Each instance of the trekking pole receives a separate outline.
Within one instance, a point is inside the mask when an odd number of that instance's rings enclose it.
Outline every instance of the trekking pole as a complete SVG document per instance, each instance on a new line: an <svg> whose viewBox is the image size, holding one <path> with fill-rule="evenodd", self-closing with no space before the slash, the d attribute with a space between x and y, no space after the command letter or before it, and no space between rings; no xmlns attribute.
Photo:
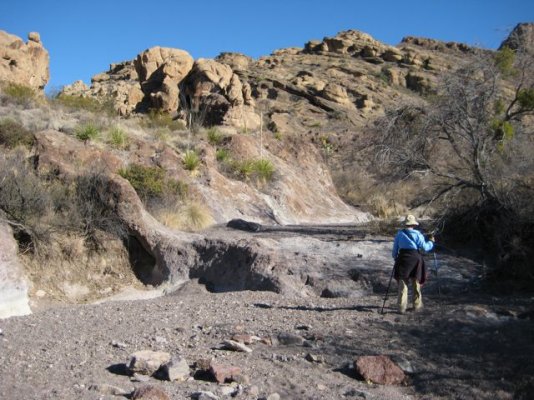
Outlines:
<svg viewBox="0 0 534 400"><path fill-rule="evenodd" d="M382 314L384 313L384 309L385 305L389 292L392 279L394 275L395 268L393 267L392 271L388 285L384 299L383 304L381 311L381 315Z"/></svg>

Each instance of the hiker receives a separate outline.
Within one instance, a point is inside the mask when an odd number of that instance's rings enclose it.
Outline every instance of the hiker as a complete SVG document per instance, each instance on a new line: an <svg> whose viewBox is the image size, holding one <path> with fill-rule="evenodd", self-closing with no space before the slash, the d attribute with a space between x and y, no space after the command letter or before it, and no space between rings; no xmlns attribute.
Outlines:
<svg viewBox="0 0 534 400"><path fill-rule="evenodd" d="M427 252L433 249L434 245L434 236L430 234L427 241L423 234L414 228L419 225L414 215L407 215L404 223L405 228L398 231L395 237L394 242L392 255L395 261L394 268L394 276L398 283L398 303L399 311L402 315L406 312L408 297L408 282L411 281L413 288L413 303L414 311L420 310L423 306L421 291L421 285L426 281L426 269L423 257L420 251L423 250Z"/></svg>

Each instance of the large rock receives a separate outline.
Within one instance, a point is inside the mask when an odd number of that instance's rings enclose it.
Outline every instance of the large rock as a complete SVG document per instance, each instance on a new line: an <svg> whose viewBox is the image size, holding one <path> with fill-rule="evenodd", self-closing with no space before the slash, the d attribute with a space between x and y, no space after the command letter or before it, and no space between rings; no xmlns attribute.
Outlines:
<svg viewBox="0 0 534 400"><path fill-rule="evenodd" d="M404 382L405 378L404 372L388 357L383 355L377 356L361 356L353 363L357 371L366 381L370 381L377 384L388 385L398 385Z"/></svg>
<svg viewBox="0 0 534 400"><path fill-rule="evenodd" d="M21 265L18 259L18 245L14 239L11 227L4 222L1 222L2 216L0 213L0 318L5 318L13 316L26 315L32 313L29 306L28 289L28 283L26 279Z"/></svg>
<svg viewBox="0 0 534 400"><path fill-rule="evenodd" d="M130 355L127 365L128 370L132 373L137 373L145 375L151 375L155 373L159 368L168 363L171 359L171 354L164 352L147 350L143 350L134 353Z"/></svg>
<svg viewBox="0 0 534 400"><path fill-rule="evenodd" d="M219 125L223 124L250 129L256 129L259 125L259 116L253 111L254 101L251 95L251 89L248 83L243 84L237 74L235 74L230 66L211 59L198 59L195 63L192 70L184 83L186 94L190 101L192 111L202 114L205 118L203 122L209 125Z"/></svg>
<svg viewBox="0 0 534 400"><path fill-rule="evenodd" d="M152 106L157 109L167 112L177 111L180 100L180 93L178 85L190 71L193 65L193 59L186 51L172 48L165 48L157 46L146 50L137 56L134 62L144 93L150 96Z"/></svg>
<svg viewBox="0 0 534 400"><path fill-rule="evenodd" d="M0 81L10 82L27 86L36 89L43 90L49 79L49 56L47 51L42 45L39 34L35 32L31 32L28 36L28 42L24 43L22 39L16 36L0 30Z"/></svg>

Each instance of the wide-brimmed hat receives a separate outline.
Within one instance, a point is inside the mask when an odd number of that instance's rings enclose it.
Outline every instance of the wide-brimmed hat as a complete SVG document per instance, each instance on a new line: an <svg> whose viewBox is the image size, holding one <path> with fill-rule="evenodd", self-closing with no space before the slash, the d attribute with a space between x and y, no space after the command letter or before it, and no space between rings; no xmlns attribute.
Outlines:
<svg viewBox="0 0 534 400"><path fill-rule="evenodd" d="M415 226L419 225L419 224L416 219L415 216L411 215L407 215L405 221L405 226Z"/></svg>

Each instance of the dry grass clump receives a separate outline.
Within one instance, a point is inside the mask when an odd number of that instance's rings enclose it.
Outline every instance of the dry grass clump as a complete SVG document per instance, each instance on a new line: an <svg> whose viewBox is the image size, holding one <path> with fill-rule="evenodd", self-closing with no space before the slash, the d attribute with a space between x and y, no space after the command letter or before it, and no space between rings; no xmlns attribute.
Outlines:
<svg viewBox="0 0 534 400"><path fill-rule="evenodd" d="M407 210L406 206L401 205L392 198L387 198L384 194L376 193L370 196L366 204L366 209L374 215L380 218L389 218L406 214Z"/></svg>
<svg viewBox="0 0 534 400"><path fill-rule="evenodd" d="M129 141L128 134L120 126L114 126L108 130L107 135L107 141L112 147L120 150L124 149L128 147Z"/></svg>
<svg viewBox="0 0 534 400"><path fill-rule="evenodd" d="M35 142L35 137L32 133L19 123L11 119L7 118L0 119L0 144L12 149L18 146L23 146L27 148L31 148Z"/></svg>
<svg viewBox="0 0 534 400"><path fill-rule="evenodd" d="M204 205L196 201L189 201L185 203L178 203L169 208L160 208L154 212L156 219L170 228L175 229L189 231L196 231L201 230L213 224L214 220L209 209Z"/></svg>

